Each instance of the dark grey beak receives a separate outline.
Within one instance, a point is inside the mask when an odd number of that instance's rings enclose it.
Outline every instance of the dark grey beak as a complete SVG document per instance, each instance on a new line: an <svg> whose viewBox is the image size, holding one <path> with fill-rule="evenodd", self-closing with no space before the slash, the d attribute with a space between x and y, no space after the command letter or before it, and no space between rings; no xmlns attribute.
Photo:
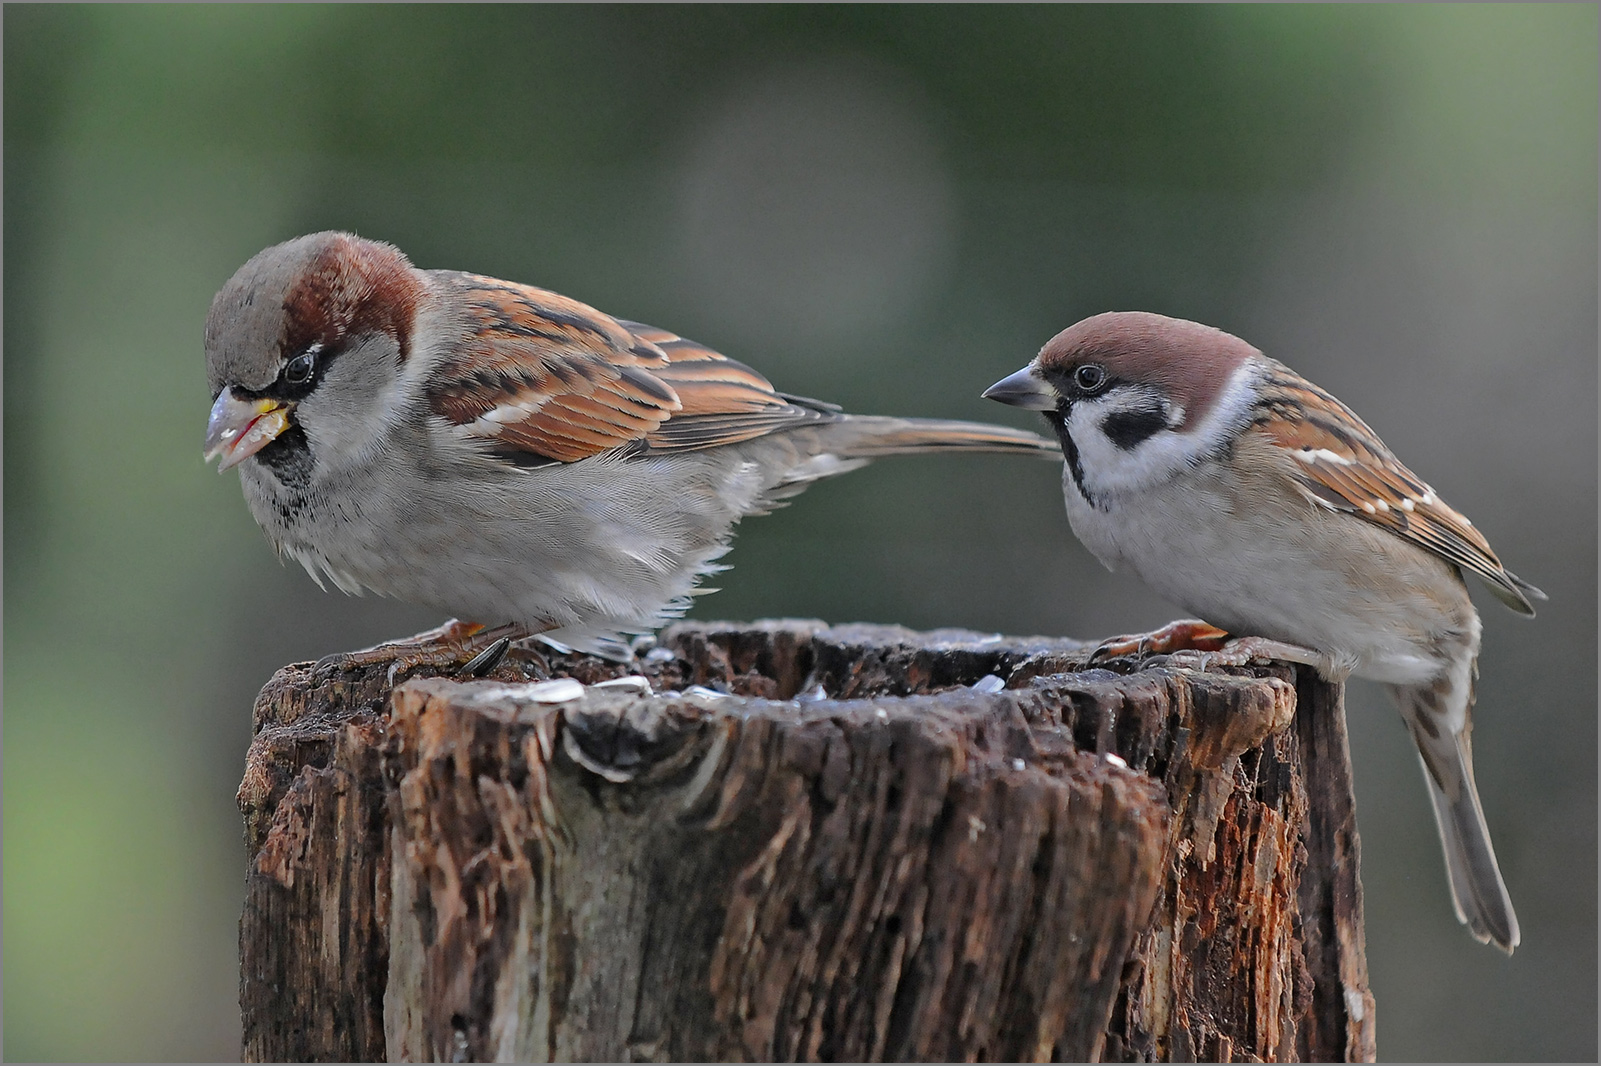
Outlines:
<svg viewBox="0 0 1602 1067"><path fill-rule="evenodd" d="M1031 365L1001 380L984 391L983 397L1021 408L1046 411L1056 409L1058 398L1056 393L1036 375Z"/></svg>

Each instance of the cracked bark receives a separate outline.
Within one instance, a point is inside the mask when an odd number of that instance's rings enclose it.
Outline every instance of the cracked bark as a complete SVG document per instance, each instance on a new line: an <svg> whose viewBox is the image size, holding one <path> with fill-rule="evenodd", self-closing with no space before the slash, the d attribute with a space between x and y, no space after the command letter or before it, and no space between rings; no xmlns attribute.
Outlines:
<svg viewBox="0 0 1602 1067"><path fill-rule="evenodd" d="M971 1060L1373 1059L1373 1003L1366 984L1356 837L1340 689L1292 666L1198 671L1161 657L1088 671L1080 642L792 622L676 625L641 665L655 692L593 685L624 670L584 657L516 655L483 682L413 679L390 692L381 667L348 674L306 664L283 669L261 693L240 799L252 855L240 943L247 1060ZM557 674L591 685L578 700L542 704L523 682ZM988 674L1007 682L1000 693L971 688Z"/></svg>

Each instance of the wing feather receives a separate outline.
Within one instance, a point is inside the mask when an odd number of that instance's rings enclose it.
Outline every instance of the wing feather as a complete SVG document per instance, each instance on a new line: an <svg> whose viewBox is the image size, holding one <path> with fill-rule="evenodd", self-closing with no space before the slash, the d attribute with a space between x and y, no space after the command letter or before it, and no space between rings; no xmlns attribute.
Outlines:
<svg viewBox="0 0 1602 1067"><path fill-rule="evenodd" d="M1503 603L1525 614L1534 614L1528 598L1545 596L1506 570L1487 541L1466 517L1445 503L1432 488L1404 466L1364 422L1336 398L1275 364L1264 382L1264 411L1253 427L1287 453L1294 478L1311 500L1323 507L1348 513L1400 536L1484 580Z"/></svg>
<svg viewBox="0 0 1602 1067"><path fill-rule="evenodd" d="M781 429L836 417L827 407L780 395L760 373L707 347L658 328L614 318L560 294L477 275L437 272L439 280L460 286L468 312L466 336L457 353L438 367L427 384L432 410L486 443L491 454L526 467L544 462L572 462L618 448L635 447L657 452L706 448L755 438Z"/></svg>

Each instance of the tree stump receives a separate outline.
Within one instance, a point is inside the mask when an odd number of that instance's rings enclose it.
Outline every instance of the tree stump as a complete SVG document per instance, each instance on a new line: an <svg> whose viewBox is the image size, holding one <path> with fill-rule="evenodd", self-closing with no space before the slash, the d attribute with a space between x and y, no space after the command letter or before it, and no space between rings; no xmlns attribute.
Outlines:
<svg viewBox="0 0 1602 1067"><path fill-rule="evenodd" d="M1341 689L1289 664L1222 669L1176 655L1086 669L1089 646L1078 642L784 621L754 624L680 624L664 632L627 681L625 668L588 657L515 653L486 680L410 679L391 691L383 666L346 673L329 664L285 667L261 693L240 797L251 855L240 941L246 1060L1372 1060L1374 1013L1366 977L1356 835Z"/></svg>

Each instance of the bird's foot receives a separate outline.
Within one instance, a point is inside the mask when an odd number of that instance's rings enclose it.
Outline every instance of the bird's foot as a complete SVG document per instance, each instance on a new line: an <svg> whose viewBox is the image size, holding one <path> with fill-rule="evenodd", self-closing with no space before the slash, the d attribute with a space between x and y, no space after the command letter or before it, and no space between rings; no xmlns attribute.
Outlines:
<svg viewBox="0 0 1602 1067"><path fill-rule="evenodd" d="M464 678L479 677L489 673L499 664L514 641L532 636L532 630L520 624L507 624L491 628L475 623L453 619L440 626L409 637L379 644L370 648L327 656L319 663L340 671L350 671L378 665L388 665L387 680L392 685L401 677L423 668L444 672L451 671Z"/></svg>
<svg viewBox="0 0 1602 1067"><path fill-rule="evenodd" d="M1230 638L1217 650L1181 649L1170 655L1169 662L1175 666L1204 670L1220 667L1244 667L1254 664L1279 662L1310 666L1316 669L1326 679L1336 677L1338 673L1330 657L1315 650L1289 643L1256 636Z"/></svg>
<svg viewBox="0 0 1602 1067"><path fill-rule="evenodd" d="M1127 657L1140 661L1163 655L1174 665L1201 670L1218 667L1241 667L1274 661L1312 666L1325 678L1336 678L1341 672L1328 655L1302 646L1257 636L1231 637L1226 631L1197 620L1179 620L1147 634L1122 636L1106 640L1091 653L1088 665L1097 666L1110 660Z"/></svg>
<svg viewBox="0 0 1602 1067"><path fill-rule="evenodd" d="M1089 662L1093 666L1116 658L1131 657L1142 659L1153 655L1170 654L1182 651L1215 652L1224 647L1230 636L1225 631L1199 620L1178 620L1150 633L1115 637L1102 642L1090 655Z"/></svg>

